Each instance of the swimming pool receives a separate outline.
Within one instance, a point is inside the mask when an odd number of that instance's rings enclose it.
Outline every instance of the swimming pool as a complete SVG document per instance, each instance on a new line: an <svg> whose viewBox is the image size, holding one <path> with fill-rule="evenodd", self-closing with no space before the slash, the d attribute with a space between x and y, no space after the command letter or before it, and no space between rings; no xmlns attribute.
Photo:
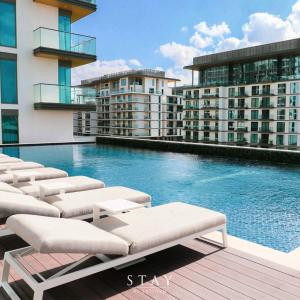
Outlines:
<svg viewBox="0 0 300 300"><path fill-rule="evenodd" d="M87 145L60 145L54 146L16 147L3 149L4 153L66 170L71 175L84 175L103 180L109 186L122 185L141 190L153 196L153 205L179 200L223 212L227 215L229 227L228 231L232 235L283 251L288 252L300 246L300 167L295 167L284 165L271 165L252 162L203 157L196 155L183 154L132 149L123 147Z"/></svg>

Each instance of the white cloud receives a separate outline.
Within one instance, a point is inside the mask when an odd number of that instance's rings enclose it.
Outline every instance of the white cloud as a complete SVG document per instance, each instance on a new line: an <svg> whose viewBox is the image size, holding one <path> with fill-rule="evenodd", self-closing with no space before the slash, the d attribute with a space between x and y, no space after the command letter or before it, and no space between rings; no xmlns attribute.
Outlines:
<svg viewBox="0 0 300 300"><path fill-rule="evenodd" d="M129 62L130 65L137 67L142 67L142 65L140 61L136 59L130 59Z"/></svg>
<svg viewBox="0 0 300 300"><path fill-rule="evenodd" d="M193 57L197 56L201 54L200 50L194 47L176 43L177 42L172 42L160 46L159 51L163 56L172 60L175 64L175 66L179 67L183 67L184 66L192 63Z"/></svg>
<svg viewBox="0 0 300 300"><path fill-rule="evenodd" d="M180 67L176 67L172 68L168 68L165 72L167 77L174 78L181 80L182 81L176 84L178 85L190 85L191 83L191 71L183 69Z"/></svg>
<svg viewBox="0 0 300 300"><path fill-rule="evenodd" d="M180 31L183 32L187 32L188 31L188 27L186 26L182 26L184 27L181 27Z"/></svg>
<svg viewBox="0 0 300 300"><path fill-rule="evenodd" d="M76 68L72 70L72 83L73 85L77 85L81 83L81 80L92 78L107 74L124 71L130 69L129 62L123 59L116 59L118 60L102 61L99 60L93 63L79 67Z"/></svg>
<svg viewBox="0 0 300 300"><path fill-rule="evenodd" d="M228 34L231 32L228 25L224 22L223 22L220 24L215 24L209 27L206 22L201 22L193 27L198 32L208 36L215 37L222 37L226 34Z"/></svg>
<svg viewBox="0 0 300 300"><path fill-rule="evenodd" d="M205 48L213 44L213 39L210 37L203 37L197 32L195 32L193 36L190 39L190 43L194 45L196 47L200 49Z"/></svg>

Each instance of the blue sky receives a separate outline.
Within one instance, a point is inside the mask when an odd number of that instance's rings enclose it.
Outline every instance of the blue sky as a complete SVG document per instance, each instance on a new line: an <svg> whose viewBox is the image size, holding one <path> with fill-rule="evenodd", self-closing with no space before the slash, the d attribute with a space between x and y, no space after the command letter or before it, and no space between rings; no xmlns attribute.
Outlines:
<svg viewBox="0 0 300 300"><path fill-rule="evenodd" d="M75 77L92 77L109 72L121 71L127 68L162 68L186 81L188 75L182 71L182 66L190 63L193 56L219 51L233 49L266 42L297 37L300 30L300 0L250 0L246 1L240 0L135 0L98 0L98 11L92 15L73 24L73 32L95 36L97 40L98 63L75 70Z"/></svg>

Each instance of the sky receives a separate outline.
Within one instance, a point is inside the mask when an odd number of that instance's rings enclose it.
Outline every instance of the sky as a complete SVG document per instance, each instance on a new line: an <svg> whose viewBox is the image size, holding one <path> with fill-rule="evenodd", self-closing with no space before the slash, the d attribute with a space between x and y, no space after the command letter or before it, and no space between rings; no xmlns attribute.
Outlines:
<svg viewBox="0 0 300 300"><path fill-rule="evenodd" d="M181 79L183 84L189 84L191 80L191 72L183 69L183 67L192 63L192 57L271 42L300 37L300 0L181 0L97 0L97 12L73 24L72 32L97 37L97 62L73 69L73 84L79 84L81 79L87 79L110 73L131 69L148 68L165 70L167 75Z"/></svg>

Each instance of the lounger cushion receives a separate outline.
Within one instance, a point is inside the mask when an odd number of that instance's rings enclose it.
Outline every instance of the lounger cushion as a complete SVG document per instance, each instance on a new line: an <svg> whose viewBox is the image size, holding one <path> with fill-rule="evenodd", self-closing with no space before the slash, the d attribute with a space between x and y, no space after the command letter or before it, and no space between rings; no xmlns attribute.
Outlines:
<svg viewBox="0 0 300 300"><path fill-rule="evenodd" d="M128 243L118 237L104 231L87 222L77 220L52 218L28 215L15 215L7 219L7 227L33 247L37 251L41 253L76 253L99 254L97 253L116 255L128 255Z"/></svg>
<svg viewBox="0 0 300 300"><path fill-rule="evenodd" d="M196 206L177 202L146 209L139 209L128 213L97 220L95 224L105 230L118 236L127 241L130 245L130 253L133 254L145 250L186 237L190 235L202 232L210 228L225 224L226 222L226 216L220 213Z"/></svg>
<svg viewBox="0 0 300 300"><path fill-rule="evenodd" d="M0 191L9 192L19 194L23 194L23 192L17 188L14 187L6 183L2 182L0 182Z"/></svg>
<svg viewBox="0 0 300 300"><path fill-rule="evenodd" d="M13 177L12 172L17 173L17 172L21 174L21 173L26 171L30 172L31 171L39 173L40 174L35 177L36 180L40 180L56 178L66 177L68 176L67 172L64 171L59 169L53 168L36 168L32 169L23 170L11 171L7 171L3 173L5 174L0 174L0 180L1 182L12 183L13 181ZM24 178L19 180L19 182L29 181L29 180L28 176L24 176Z"/></svg>
<svg viewBox="0 0 300 300"><path fill-rule="evenodd" d="M16 214L31 214L44 216L55 217L59 217L60 213L58 209L48 204L33 197L26 195L0 191L0 213L1 217L7 217Z"/></svg>
<svg viewBox="0 0 300 300"><path fill-rule="evenodd" d="M13 163L22 162L23 160L13 157L0 157L0 163Z"/></svg>
<svg viewBox="0 0 300 300"><path fill-rule="evenodd" d="M98 202L122 198L128 200L139 203L146 203L151 201L151 197L147 194L133 189L122 187L112 187L108 188L98 189L93 190L77 192L46 197L43 200L53 205L59 209L61 213L61 217L67 218L71 218L85 215L92 214L93 208L93 204Z"/></svg>
<svg viewBox="0 0 300 300"><path fill-rule="evenodd" d="M26 161L26 162L8 163L6 163L0 164L0 171L3 172L9 170L24 170L29 169L40 168L44 167L43 165L38 163Z"/></svg>
<svg viewBox="0 0 300 300"><path fill-rule="evenodd" d="M32 196L39 197L40 193L39 187L41 184L44 186L50 185L46 192L46 196L55 195L61 193L59 188L50 187L54 183L67 183L69 186L64 189L66 193L74 192L79 191L96 189L105 187L104 183L98 180L84 176L74 176L72 177L57 178L55 179L41 180L34 182L27 182L21 183L14 185L18 188L24 193Z"/></svg>

